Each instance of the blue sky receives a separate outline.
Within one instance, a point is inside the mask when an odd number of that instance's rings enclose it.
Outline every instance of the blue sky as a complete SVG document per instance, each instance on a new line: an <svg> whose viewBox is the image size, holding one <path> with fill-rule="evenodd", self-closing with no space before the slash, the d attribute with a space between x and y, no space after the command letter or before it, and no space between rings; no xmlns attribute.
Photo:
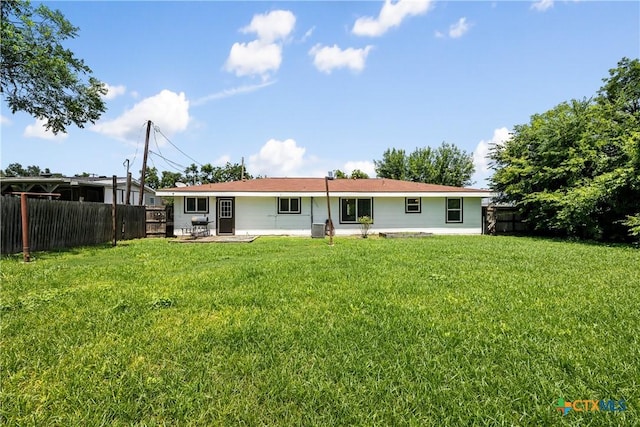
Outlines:
<svg viewBox="0 0 640 427"><path fill-rule="evenodd" d="M217 165L244 160L250 173L271 176L324 176L328 170L340 169L349 172L357 167L374 176L373 165L388 147L402 148L410 152L417 147L438 146L443 140L475 154L477 187L484 187L489 173L484 156L490 144L503 142L514 125L527 123L531 115L544 112L563 101L593 96L621 57L640 57L640 2L552 1L436 2L403 0L395 2L283 2L279 1L217 2L110 1L100 2L47 2L48 7L60 10L81 32L66 44L91 67L96 77L109 85L108 110L98 123L53 136L26 113L11 114L3 101L1 115L1 168L17 161L25 166L34 164L67 175L85 172L106 176L125 174L124 160L129 158L135 178L141 168L145 121L152 120L157 127L151 137L149 166L174 171L195 161Z"/></svg>

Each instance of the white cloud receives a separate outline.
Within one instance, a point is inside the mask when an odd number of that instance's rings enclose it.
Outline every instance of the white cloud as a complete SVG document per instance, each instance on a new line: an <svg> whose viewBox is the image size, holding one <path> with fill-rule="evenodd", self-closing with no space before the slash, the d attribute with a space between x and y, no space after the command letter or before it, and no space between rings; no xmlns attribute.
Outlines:
<svg viewBox="0 0 640 427"><path fill-rule="evenodd" d="M399 0L395 3L390 0L386 0L377 18L366 16L357 19L353 26L352 33L356 35L374 37L382 35L392 28L400 25L404 19L410 16L416 16L426 13L430 8L432 4L432 0Z"/></svg>
<svg viewBox="0 0 640 427"><path fill-rule="evenodd" d="M103 96L104 99L109 100L113 99L121 95L125 94L126 90L126 86L122 85L113 86L106 83L105 84L107 91L106 95Z"/></svg>
<svg viewBox="0 0 640 427"><path fill-rule="evenodd" d="M315 26L305 32L305 33L301 40L298 42L303 43L310 38L315 30Z"/></svg>
<svg viewBox="0 0 640 427"><path fill-rule="evenodd" d="M192 106L200 106L205 104L210 101L221 99L241 94L253 92L257 90L261 89L276 83L275 79L270 81L267 81L260 84L252 85L246 85L223 90L206 96L193 101L191 103Z"/></svg>
<svg viewBox="0 0 640 427"><path fill-rule="evenodd" d="M470 27L466 20L466 17L461 17L456 23L451 25L449 29L449 33L448 33L451 38L457 38L461 37L468 31Z"/></svg>
<svg viewBox="0 0 640 427"><path fill-rule="evenodd" d="M62 140L68 137L67 133L60 132L56 135L51 131L45 129L46 121L43 119L36 119L34 124L26 126L26 127L23 133L23 137L33 138L37 138L49 140Z"/></svg>
<svg viewBox="0 0 640 427"><path fill-rule="evenodd" d="M10 125L12 123L10 119L9 118L5 116L0 114L0 124L5 125Z"/></svg>
<svg viewBox="0 0 640 427"><path fill-rule="evenodd" d="M375 167L374 163L370 161L349 161L344 164L343 171L348 174L352 174L353 170L358 169L366 173L370 178L374 178L376 176Z"/></svg>
<svg viewBox="0 0 640 427"><path fill-rule="evenodd" d="M436 30L434 34L436 38L444 38L446 37L444 33L441 32Z"/></svg>
<svg viewBox="0 0 640 427"><path fill-rule="evenodd" d="M554 0L538 0L540 1L536 1L531 5L531 9L537 10L538 11L543 12L553 7L554 4Z"/></svg>
<svg viewBox="0 0 640 427"><path fill-rule="evenodd" d="M264 14L259 14L254 16L250 24L241 30L244 33L256 33L259 40L269 43L279 40L286 39L291 33L295 27L296 17L292 12L284 10L277 10Z"/></svg>
<svg viewBox="0 0 640 427"><path fill-rule="evenodd" d="M146 121L150 120L161 129L164 134L168 136L186 129L190 121L189 112L189 102L183 93L178 94L168 90L163 90L156 95L142 100L114 120L99 122L92 127L93 131L125 141L136 141L139 137L141 128Z"/></svg>
<svg viewBox="0 0 640 427"><path fill-rule="evenodd" d="M343 50L336 45L331 47L318 44L311 48L309 52L314 58L314 64L319 71L329 74L335 69L340 68L348 68L358 73L364 69L366 59L373 46L367 46L361 49L349 48Z"/></svg>
<svg viewBox="0 0 640 427"><path fill-rule="evenodd" d="M300 176L305 162L304 155L307 149L297 146L296 140L288 139L282 141L275 139L269 139L257 154L250 156L249 161L248 170L255 175L263 175L275 177L294 176Z"/></svg>
<svg viewBox="0 0 640 427"><path fill-rule="evenodd" d="M279 70L282 60L282 49L281 45L274 43L266 43L260 40L256 40L248 43L234 43L231 49L229 56L225 65L225 69L230 72L234 72L238 77L256 75L261 75L264 79L268 78L270 72Z"/></svg>
<svg viewBox="0 0 640 427"><path fill-rule="evenodd" d="M485 180L488 176L490 171L489 164L489 160L487 157L491 148L495 146L502 145L513 137L510 132L506 127L494 129L494 131L492 139L487 141L481 140L478 144L473 154L473 161L476 170L474 176L474 180Z"/></svg>
<svg viewBox="0 0 640 427"><path fill-rule="evenodd" d="M259 75L266 81L269 77L270 73L278 70L282 61L282 41L286 40L294 29L296 19L293 13L283 10L278 10L265 14L255 15L249 25L240 30L244 33L257 33L258 39L245 43L237 42L233 44L224 67L227 71L235 73L238 77Z"/></svg>

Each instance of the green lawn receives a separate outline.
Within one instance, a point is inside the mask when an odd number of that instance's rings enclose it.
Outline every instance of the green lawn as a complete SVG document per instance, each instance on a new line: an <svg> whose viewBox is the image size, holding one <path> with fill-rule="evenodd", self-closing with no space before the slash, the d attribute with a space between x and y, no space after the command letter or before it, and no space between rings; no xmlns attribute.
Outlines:
<svg viewBox="0 0 640 427"><path fill-rule="evenodd" d="M319 239L263 237L250 244L172 244L165 240L121 241L117 247L85 248L66 252L36 254L34 262L24 265L19 255L1 260L1 424L14 425L441 425L640 425L640 249L522 238L475 236L438 236L424 239L338 238L334 247ZM571 400L625 399L627 411L570 412L564 417L554 409L559 398Z"/></svg>

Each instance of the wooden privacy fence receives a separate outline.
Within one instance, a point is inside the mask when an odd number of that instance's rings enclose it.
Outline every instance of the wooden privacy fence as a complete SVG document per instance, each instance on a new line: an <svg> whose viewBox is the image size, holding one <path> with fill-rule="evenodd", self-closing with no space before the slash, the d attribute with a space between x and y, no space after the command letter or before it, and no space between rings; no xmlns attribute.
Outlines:
<svg viewBox="0 0 640 427"><path fill-rule="evenodd" d="M515 207L507 206L496 206L490 205L490 206L483 208L483 217L485 220L483 231L484 234L500 235L507 234L525 234L530 231L526 223L523 222L519 213Z"/></svg>
<svg viewBox="0 0 640 427"><path fill-rule="evenodd" d="M41 251L105 243L113 240L112 205L101 203L28 199L29 246L31 251ZM1 254L22 252L22 231L20 207L20 197L0 197L0 230ZM117 238L125 240L145 237L145 206L117 205Z"/></svg>

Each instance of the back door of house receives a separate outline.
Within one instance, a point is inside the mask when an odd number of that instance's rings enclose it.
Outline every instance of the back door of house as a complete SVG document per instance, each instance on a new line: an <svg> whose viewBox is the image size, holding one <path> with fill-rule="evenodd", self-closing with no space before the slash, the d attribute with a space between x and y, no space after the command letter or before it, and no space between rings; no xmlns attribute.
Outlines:
<svg viewBox="0 0 640 427"><path fill-rule="evenodd" d="M217 215L217 235L234 235L235 231L234 198L218 198Z"/></svg>

